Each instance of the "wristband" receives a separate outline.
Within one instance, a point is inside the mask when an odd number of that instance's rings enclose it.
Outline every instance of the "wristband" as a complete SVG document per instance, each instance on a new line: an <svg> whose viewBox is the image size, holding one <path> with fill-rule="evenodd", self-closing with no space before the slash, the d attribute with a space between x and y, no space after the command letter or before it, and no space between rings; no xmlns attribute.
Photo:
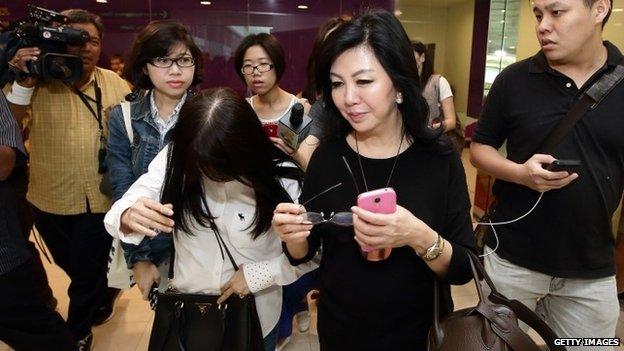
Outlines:
<svg viewBox="0 0 624 351"><path fill-rule="evenodd" d="M34 87L29 88L21 86L16 82L17 81L13 82L11 91L6 96L7 100L12 103L16 105L26 106L30 105L30 101L32 96L34 92Z"/></svg>

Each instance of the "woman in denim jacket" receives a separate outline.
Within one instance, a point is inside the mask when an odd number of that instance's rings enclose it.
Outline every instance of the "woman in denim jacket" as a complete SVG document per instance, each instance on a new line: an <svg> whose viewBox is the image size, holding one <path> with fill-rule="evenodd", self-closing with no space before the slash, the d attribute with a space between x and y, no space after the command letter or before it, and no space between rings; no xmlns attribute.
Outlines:
<svg viewBox="0 0 624 351"><path fill-rule="evenodd" d="M134 86L148 92L131 103L130 110L133 140L131 145L121 106L117 106L111 111L109 123L109 138L107 148L107 159L114 201L118 200L139 177L146 172L151 161L170 140L172 127L176 124L180 109L187 97L189 87L198 83L201 76L201 52L184 26L176 21L165 20L150 22L139 34L133 45L128 62L125 67L125 74ZM167 235L159 235L151 240L147 238L137 245L123 244L126 260L129 268L133 268L134 278L145 299L153 283L161 280L157 266L167 258L171 244L171 237Z"/></svg>

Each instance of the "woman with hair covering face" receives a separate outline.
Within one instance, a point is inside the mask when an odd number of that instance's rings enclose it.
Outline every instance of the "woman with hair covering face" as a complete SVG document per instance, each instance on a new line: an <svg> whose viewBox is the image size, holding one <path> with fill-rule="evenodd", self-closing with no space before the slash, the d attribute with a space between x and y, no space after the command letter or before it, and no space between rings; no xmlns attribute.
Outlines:
<svg viewBox="0 0 624 351"><path fill-rule="evenodd" d="M313 265L294 269L283 254L280 240L271 227L272 211L279 202L297 200L302 173L267 138L255 113L245 99L229 88L218 88L202 92L186 101L180 112L180 118L171 136L171 143L160 152L152 162L147 173L140 177L106 215L105 224L109 233L127 243L137 243L147 237L153 237L160 231L162 235L172 235L175 251L174 278L169 284L181 293L221 295L219 303L253 293L267 351L275 349L278 321L282 299L280 285L289 284L302 274L311 269ZM216 238L217 233L222 237L237 264L241 265L239 270L235 270L227 256L223 256Z"/></svg>
<svg viewBox="0 0 624 351"><path fill-rule="evenodd" d="M301 199L305 206L288 203L278 204L272 225L285 243L286 252L293 266L310 261L322 243L323 251L320 267L320 293L318 309L318 332L322 350L424 350L433 315L433 279L441 281L443 315L453 310L449 284L463 284L471 279L468 251L474 248L470 212L470 205L462 162L448 140L426 126L427 108L421 93L416 66L409 40L399 21L388 11L373 11L364 13L329 34L317 62L317 83L322 89L323 100L333 114L328 135L314 153L309 163ZM355 205L358 194L369 190L392 187L397 195L396 212L387 214L375 213ZM392 249L388 257L375 262L363 257L362 252ZM324 214L320 220L314 213Z"/></svg>

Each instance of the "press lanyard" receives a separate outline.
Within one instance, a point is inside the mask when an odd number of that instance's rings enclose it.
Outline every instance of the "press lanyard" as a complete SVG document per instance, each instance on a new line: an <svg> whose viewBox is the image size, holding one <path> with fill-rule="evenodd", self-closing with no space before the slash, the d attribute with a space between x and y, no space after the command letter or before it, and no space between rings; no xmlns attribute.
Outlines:
<svg viewBox="0 0 624 351"><path fill-rule="evenodd" d="M95 99L92 98L84 93L74 86L72 85L73 90L77 94L96 120L98 124L100 135L100 149L104 149L106 144L106 140L104 134L104 130L102 122L102 101L101 90L97 82L97 79L94 78L94 83ZM96 103L96 112L93 108L89 101Z"/></svg>

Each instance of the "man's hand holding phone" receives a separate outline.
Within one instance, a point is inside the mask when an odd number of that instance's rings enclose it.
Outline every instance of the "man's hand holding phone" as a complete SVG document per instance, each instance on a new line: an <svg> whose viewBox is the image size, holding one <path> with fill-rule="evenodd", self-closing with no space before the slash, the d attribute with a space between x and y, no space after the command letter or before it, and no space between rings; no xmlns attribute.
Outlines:
<svg viewBox="0 0 624 351"><path fill-rule="evenodd" d="M545 169L543 165L551 165L556 159L550 155L540 154L535 154L523 164L519 165L520 169L518 183L528 187L539 192L544 192L555 189L558 189L566 186L579 177L578 173L570 173L564 170L556 170L550 171Z"/></svg>
<svg viewBox="0 0 624 351"><path fill-rule="evenodd" d="M581 160L569 160L555 159L552 163L548 164L542 164L543 168L549 171L554 172L565 171L571 174L574 173L579 173L581 165Z"/></svg>

